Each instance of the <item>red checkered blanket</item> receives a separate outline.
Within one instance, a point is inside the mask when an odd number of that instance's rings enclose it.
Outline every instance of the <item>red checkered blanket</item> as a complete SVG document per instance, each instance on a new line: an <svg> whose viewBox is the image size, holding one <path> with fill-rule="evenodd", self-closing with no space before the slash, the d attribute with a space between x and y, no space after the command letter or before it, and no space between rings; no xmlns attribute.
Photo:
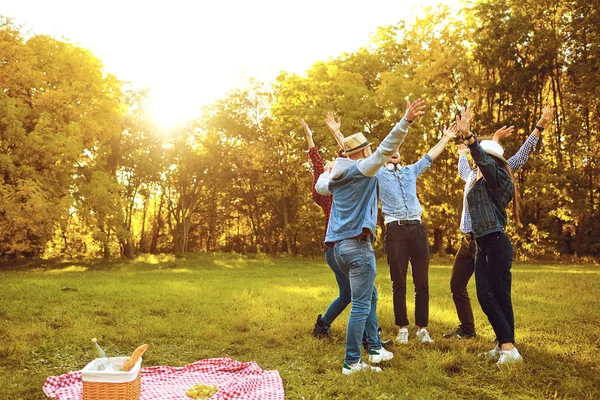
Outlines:
<svg viewBox="0 0 600 400"><path fill-rule="evenodd" d="M281 378L277 371L264 371L254 362L243 363L227 358L216 358L203 360L181 367L160 366L143 368L141 372L141 393L140 400L190 399L184 394L190 387L198 383L219 387L218 392L210 399L215 400L236 399L277 400L284 399L284 390ZM60 376L48 377L43 389L45 394L55 400L82 400L82 388L81 371L68 373Z"/></svg>

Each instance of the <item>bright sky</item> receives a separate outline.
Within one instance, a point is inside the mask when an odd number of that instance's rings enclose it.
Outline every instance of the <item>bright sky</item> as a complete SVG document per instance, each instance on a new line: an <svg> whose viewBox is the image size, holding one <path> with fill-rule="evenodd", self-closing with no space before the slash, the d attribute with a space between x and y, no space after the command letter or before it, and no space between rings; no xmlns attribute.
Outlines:
<svg viewBox="0 0 600 400"><path fill-rule="evenodd" d="M76 43L90 50L103 61L107 71L139 88L152 88L152 113L164 127L197 117L201 106L223 96L227 90L241 85L249 76L271 82L281 70L302 73L317 61L355 50L368 42L369 36L378 27L411 18L413 6L433 6L441 2L455 6L458 0L376 0L353 2L338 0L308 0L293 2L282 0L170 0L166 1L116 0L91 1L83 0L9 0L0 5L0 15L13 18L30 33L47 34Z"/></svg>

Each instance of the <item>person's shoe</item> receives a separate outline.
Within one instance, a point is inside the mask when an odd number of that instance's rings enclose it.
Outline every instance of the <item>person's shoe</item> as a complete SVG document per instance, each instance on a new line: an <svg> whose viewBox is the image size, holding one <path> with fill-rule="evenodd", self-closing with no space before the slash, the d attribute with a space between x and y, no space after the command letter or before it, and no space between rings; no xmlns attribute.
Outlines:
<svg viewBox="0 0 600 400"><path fill-rule="evenodd" d="M499 358L496 364L500 366L500 365L507 364L512 364L520 362L524 361L523 360L523 359L516 347L512 347L514 348L511 350L499 350Z"/></svg>
<svg viewBox="0 0 600 400"><path fill-rule="evenodd" d="M416 333L417 340L421 343L434 343L434 341L430 336L426 328L420 328Z"/></svg>
<svg viewBox="0 0 600 400"><path fill-rule="evenodd" d="M344 375L348 375L352 374L356 372L370 372L368 371L377 372L382 372L381 368L372 366L363 362L361 359L359 362L349 365L345 361L342 368L342 372Z"/></svg>
<svg viewBox="0 0 600 400"><path fill-rule="evenodd" d="M409 333L407 328L400 328L399 331L399 333L396 339L394 340L399 344L408 344Z"/></svg>
<svg viewBox="0 0 600 400"><path fill-rule="evenodd" d="M329 338L331 335L330 327L326 322L321 319L322 315L320 314L319 314L315 323L313 331L313 336L317 338Z"/></svg>
<svg viewBox="0 0 600 400"><path fill-rule="evenodd" d="M469 333L465 332L460 326L456 330L445 334L442 336L446 339L452 338L465 339L471 339L476 337L477 336L475 332Z"/></svg>
<svg viewBox="0 0 600 400"><path fill-rule="evenodd" d="M386 350L383 347L378 350L370 350L369 352L368 361L375 364L378 363L391 360L393 357L393 353L390 352Z"/></svg>
<svg viewBox="0 0 600 400"><path fill-rule="evenodd" d="M498 361L500 357L500 349L497 345L495 348L490 351L485 352L478 355L478 357L485 358L494 361Z"/></svg>
<svg viewBox="0 0 600 400"><path fill-rule="evenodd" d="M393 342L390 338L390 340L383 340L381 337L382 328L380 327L379 326L378 331L379 337L381 341L381 345L385 347L391 346ZM362 340L363 348L366 350L368 350L368 346L366 332L363 332L363 336Z"/></svg>
<svg viewBox="0 0 600 400"><path fill-rule="evenodd" d="M382 330L382 329L380 326L378 329L378 333L381 340L381 345L385 347L390 346L393 344L393 340L389 339L387 340L383 340L381 336Z"/></svg>

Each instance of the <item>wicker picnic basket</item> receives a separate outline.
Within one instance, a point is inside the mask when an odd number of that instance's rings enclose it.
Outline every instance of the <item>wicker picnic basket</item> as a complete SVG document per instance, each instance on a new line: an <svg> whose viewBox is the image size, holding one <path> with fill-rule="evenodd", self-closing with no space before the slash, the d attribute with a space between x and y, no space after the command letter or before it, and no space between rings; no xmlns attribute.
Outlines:
<svg viewBox="0 0 600 400"><path fill-rule="evenodd" d="M141 358L129 372L120 371L116 372L112 371L97 371L98 358L89 364L82 370L83 392L83 400L138 400L141 392ZM115 366L120 367L129 357L115 357L110 359Z"/></svg>

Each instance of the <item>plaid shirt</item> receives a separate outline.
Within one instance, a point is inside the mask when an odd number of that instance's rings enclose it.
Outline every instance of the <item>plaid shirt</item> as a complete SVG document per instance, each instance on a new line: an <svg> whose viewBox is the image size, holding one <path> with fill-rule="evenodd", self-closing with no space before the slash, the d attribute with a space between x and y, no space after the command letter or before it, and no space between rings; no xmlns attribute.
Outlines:
<svg viewBox="0 0 600 400"><path fill-rule="evenodd" d="M472 232L472 223L470 213L465 210L468 210L467 195L471 185L477 176L477 169L472 169L466 156L462 154L459 158L458 167L459 175L465 182L465 186L463 200L463 207L460 226L460 230L465 234ZM524 165L527 161L529 156L534 150L540 138L533 133L531 133L519 150L511 158L507 160L509 167L514 172Z"/></svg>
<svg viewBox="0 0 600 400"><path fill-rule="evenodd" d="M316 190L316 184L319 177L324 171L324 167L323 160L320 155L317 146L308 149L307 155L310 160L313 170L312 193L312 198L322 209L325 215L325 225L324 229L326 234L327 232L330 215L332 204L332 196L326 196L319 194ZM342 150L340 150L337 157L344 157L342 154ZM327 245L323 245L323 249L327 249Z"/></svg>

